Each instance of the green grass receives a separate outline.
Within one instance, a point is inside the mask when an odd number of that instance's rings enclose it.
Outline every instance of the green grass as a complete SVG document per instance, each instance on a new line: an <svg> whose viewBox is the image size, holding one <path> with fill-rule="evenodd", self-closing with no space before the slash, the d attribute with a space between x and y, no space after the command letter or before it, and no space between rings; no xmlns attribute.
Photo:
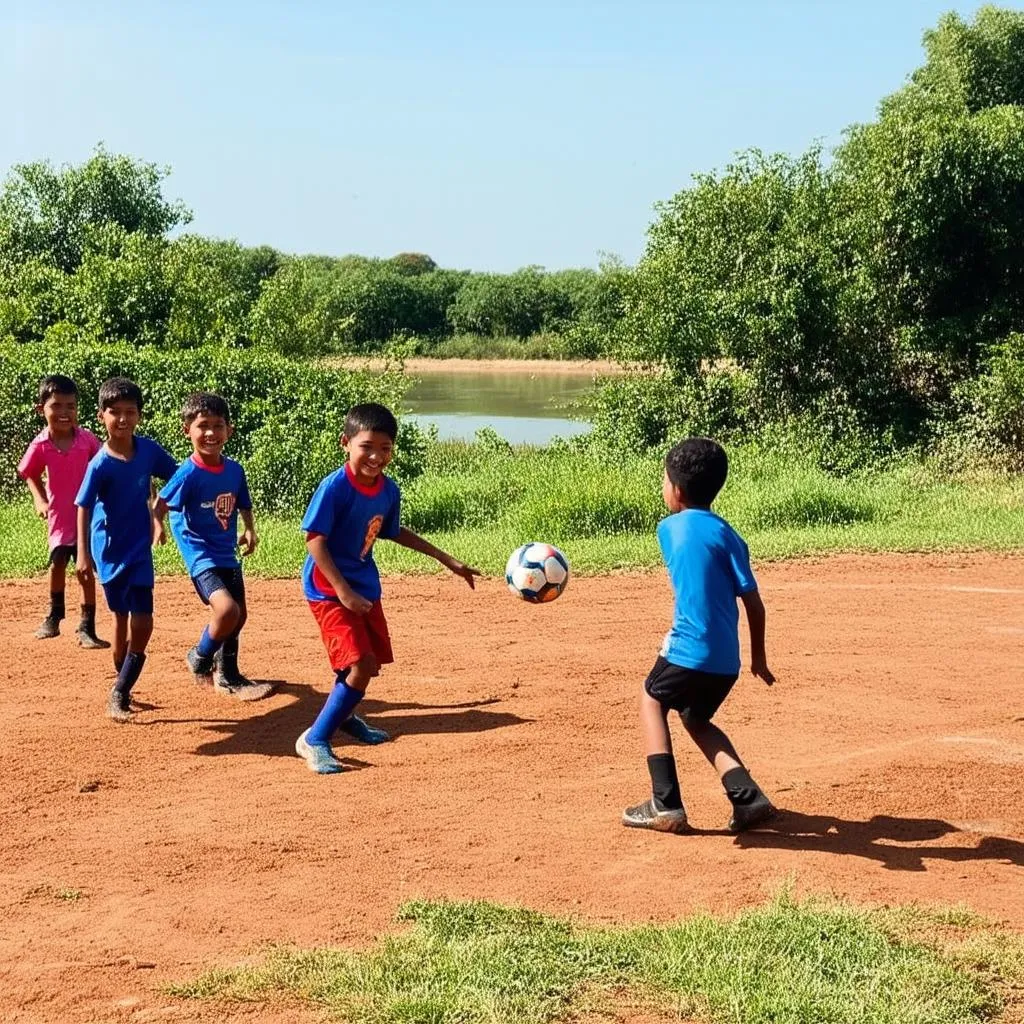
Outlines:
<svg viewBox="0 0 1024 1024"><path fill-rule="evenodd" d="M488 573L500 572L508 553L526 540L544 540L563 548L577 573L593 573L654 566L660 563L653 527L665 513L660 496L661 464L656 458L638 457L611 462L567 448L516 449L494 442L473 444L431 444L423 474L404 489L403 518L407 526ZM715 507L746 537L755 560L837 552L870 551L1008 550L1024 547L1019 517L1024 503L1024 477L999 476L971 479L950 478L922 464L905 464L883 471L838 478L789 456L769 455L752 448L733 451L730 478ZM0 506L0 575L14 578L42 572L45 564L45 528L34 516L26 493L18 503ZM297 521L258 515L262 546L246 566L252 576L287 577L297 575L306 551ZM384 573L435 572L436 562L383 541L374 550ZM182 572L181 563L172 543L156 553L158 573Z"/></svg>
<svg viewBox="0 0 1024 1024"><path fill-rule="evenodd" d="M1003 1006L1001 994L1024 978L1021 941L979 923L954 927L919 910L913 917L822 901L795 902L785 892L770 903L728 919L697 915L668 926L597 928L482 902L412 902L399 912L412 926L364 951L275 949L261 965L212 972L170 990L179 997L236 1000L300 999L325 1009L337 1019L364 1024L533 1024L632 1009L669 1020L707 1019L718 1024L961 1024L990 1020Z"/></svg>
<svg viewBox="0 0 1024 1024"><path fill-rule="evenodd" d="M483 359L513 359L536 360L553 359L557 360L582 358L562 336L552 333L539 333L524 339L509 336L491 337L470 334L456 335L435 341L424 339L417 339L417 354L425 357L436 358Z"/></svg>

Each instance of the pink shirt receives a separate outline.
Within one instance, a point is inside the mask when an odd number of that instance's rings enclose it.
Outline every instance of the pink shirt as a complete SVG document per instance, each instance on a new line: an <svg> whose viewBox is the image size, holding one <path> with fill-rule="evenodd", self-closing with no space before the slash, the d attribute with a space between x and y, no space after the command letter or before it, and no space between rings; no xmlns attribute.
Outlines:
<svg viewBox="0 0 1024 1024"><path fill-rule="evenodd" d="M85 428L76 426L70 449L65 452L60 450L50 438L48 429L44 429L33 439L18 466L18 474L23 479L39 478L45 473L46 493L49 500L48 527L50 550L60 545L75 545L77 541L77 512L75 500L89 463L101 448L101 443L95 435Z"/></svg>

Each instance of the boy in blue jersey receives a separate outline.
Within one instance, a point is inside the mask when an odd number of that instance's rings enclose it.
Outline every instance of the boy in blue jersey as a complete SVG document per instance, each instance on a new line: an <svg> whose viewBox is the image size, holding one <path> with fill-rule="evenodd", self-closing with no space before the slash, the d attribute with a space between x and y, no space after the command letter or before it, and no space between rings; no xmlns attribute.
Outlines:
<svg viewBox="0 0 1024 1024"><path fill-rule="evenodd" d="M658 524L657 535L675 596L674 622L641 693L641 722L653 792L652 799L624 811L622 821L625 826L671 832L686 831L687 819L680 792L668 723L668 712L677 710L691 739L717 771L733 808L728 828L737 833L766 821L775 809L751 777L725 733L710 721L736 682L740 668L737 598L744 603L750 632L751 672L770 686L775 680L767 665L765 649L765 612L750 565L747 544L710 506L727 479L727 453L713 440L693 437L676 445L666 456L662 498L672 514Z"/></svg>
<svg viewBox="0 0 1024 1024"><path fill-rule="evenodd" d="M155 441L135 435L143 404L141 389L127 378L114 378L104 382L99 391L99 418L107 431L107 440L98 454L90 462L77 495L78 516L76 572L83 585L98 577L115 620L114 663L119 674L108 700L108 715L116 721L127 721L130 716L130 693L146 661L145 651L153 629L153 603L154 571L151 545L163 542L162 524L155 524L150 503L152 478L169 479L178 467L172 456Z"/></svg>
<svg viewBox="0 0 1024 1024"><path fill-rule="evenodd" d="M223 448L233 433L228 403L220 395L196 392L187 398L182 409L183 426L194 450L161 491L153 512L160 523L169 510L171 530L199 597L211 610L211 621L185 659L197 682L244 701L261 699L272 691L270 684L254 683L242 675L238 667L239 636L247 617L245 586L237 549L244 555L252 554L258 544L245 472L239 463L223 456ZM238 518L243 519L243 534L238 536Z"/></svg>
<svg viewBox="0 0 1024 1024"><path fill-rule="evenodd" d="M336 678L333 688L315 723L298 737L295 750L317 774L335 774L344 768L331 751L330 740L338 726L364 743L380 743L390 738L383 730L371 728L353 713L372 678L379 674L380 666L394 661L387 623L380 604L380 576L372 555L374 543L380 536L434 558L473 587L479 573L400 525L400 493L397 484L382 474L391 459L397 431L395 416L382 405L371 403L352 407L347 413L341 443L349 458L343 467L322 480L301 522L307 538L308 553L303 572L303 590L319 627Z"/></svg>

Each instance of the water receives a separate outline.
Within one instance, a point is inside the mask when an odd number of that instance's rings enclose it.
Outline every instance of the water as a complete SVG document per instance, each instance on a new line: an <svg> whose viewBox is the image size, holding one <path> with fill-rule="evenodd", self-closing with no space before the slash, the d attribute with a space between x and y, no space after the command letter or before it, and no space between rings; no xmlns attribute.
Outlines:
<svg viewBox="0 0 1024 1024"><path fill-rule="evenodd" d="M406 396L405 407L411 414L410 419L424 426L435 424L442 439L472 440L476 431L489 426L512 444L545 445L557 436L570 437L585 433L590 429L589 423L570 418L567 404L584 399L593 387L590 372L531 372L525 369L517 372L483 370L467 371L417 371L418 382Z"/></svg>

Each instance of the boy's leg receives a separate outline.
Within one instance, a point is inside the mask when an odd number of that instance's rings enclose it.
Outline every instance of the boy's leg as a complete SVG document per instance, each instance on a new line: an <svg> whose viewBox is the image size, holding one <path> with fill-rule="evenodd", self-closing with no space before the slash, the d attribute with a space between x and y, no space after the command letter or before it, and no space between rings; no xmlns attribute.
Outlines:
<svg viewBox="0 0 1024 1024"><path fill-rule="evenodd" d="M774 807L752 778L726 734L709 720L700 719L688 712L680 715L691 738L718 773L733 808L733 814L728 826L731 831L741 831L767 820L774 812Z"/></svg>
<svg viewBox="0 0 1024 1024"><path fill-rule="evenodd" d="M129 613L114 612L114 637L112 654L115 672L120 672L128 652Z"/></svg>
<svg viewBox="0 0 1024 1024"><path fill-rule="evenodd" d="M97 638L95 624L96 602L96 588L95 579L90 577L87 582L82 584L82 594L81 617L77 631L77 637L80 646L86 649L110 649L111 643Z"/></svg>
<svg viewBox="0 0 1024 1024"><path fill-rule="evenodd" d="M50 597L50 608L48 614L36 631L35 637L39 639L53 638L59 635L61 621L65 616L66 571L68 560L67 552L60 546L51 551L48 573L48 578Z"/></svg>
<svg viewBox="0 0 1024 1024"><path fill-rule="evenodd" d="M379 670L374 656L370 654L363 657L348 669L337 670L334 685L322 709L311 727L301 734L296 743L296 752L305 759L311 770L319 774L333 774L344 770L341 764L334 756L329 742L337 728L350 717L363 697L369 681Z"/></svg>
<svg viewBox="0 0 1024 1024"><path fill-rule="evenodd" d="M644 684L641 695L640 712L641 728L652 788L652 797L648 801L626 809L621 819L626 826L664 831L679 832L686 829L687 820L681 797L667 718L669 707L651 695L651 680L661 676L669 665L660 657Z"/></svg>
<svg viewBox="0 0 1024 1024"><path fill-rule="evenodd" d="M120 627L122 618L126 619L128 627L127 650L108 702L108 711L111 717L118 721L126 721L130 716L130 694L142 671L146 660L146 648L153 632L153 613L152 588L143 586L130 586L122 588L121 594L116 595L117 603L114 610ZM108 602L111 601L111 589L107 589Z"/></svg>
<svg viewBox="0 0 1024 1024"><path fill-rule="evenodd" d="M209 624L204 630L198 642L188 653L187 662L198 684L213 687L214 659L225 641L235 628L240 618L240 608L225 586L221 585L205 594L205 599L211 609L211 619ZM202 584L197 581L197 591Z"/></svg>
<svg viewBox="0 0 1024 1024"><path fill-rule="evenodd" d="M238 663L240 635L247 621L247 606L244 579L241 568L224 571L222 577L228 592L234 600L237 610L237 617L233 629L227 634L219 651L214 658L214 685L218 691L231 695L244 702L259 700L270 695L275 687L269 682L253 682L240 671Z"/></svg>

